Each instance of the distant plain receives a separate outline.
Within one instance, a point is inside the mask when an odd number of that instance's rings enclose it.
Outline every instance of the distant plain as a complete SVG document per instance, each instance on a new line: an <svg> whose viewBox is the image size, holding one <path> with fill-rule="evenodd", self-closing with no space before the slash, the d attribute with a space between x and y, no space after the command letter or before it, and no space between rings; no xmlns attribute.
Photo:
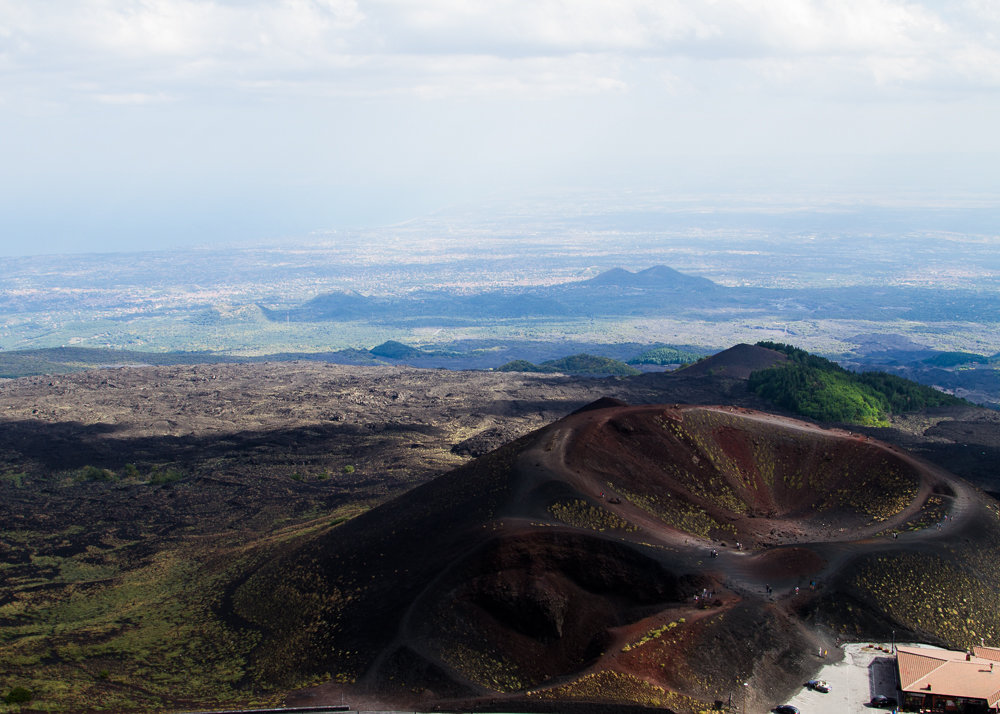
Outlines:
<svg viewBox="0 0 1000 714"><path fill-rule="evenodd" d="M0 350L8 353L0 371L5 376L65 369L39 363L25 372L12 351L75 347L187 354L172 359L121 355L121 363L304 358L350 363L390 363L363 353L390 339L434 353L434 357L410 365L492 369L513 359L544 360L585 352L628 361L648 346L669 345L708 355L738 342L785 341L857 368L895 369L905 376L990 404L1000 403L1000 380L994 367L1000 348L1000 239L993 233L989 202L905 202L664 199L652 195L621 195L612 197L583 195L455 209L406 223L361 231L320 233L270 244L196 250L0 258ZM660 265L714 284L707 292L692 291L682 299L652 289L646 302L628 301L630 287L585 297L584 282L615 268L634 273ZM934 369L919 362L941 352L967 353L972 360ZM302 317L323 296L337 301L339 311ZM563 306L570 291L575 302L568 309L521 309L518 299Z"/></svg>

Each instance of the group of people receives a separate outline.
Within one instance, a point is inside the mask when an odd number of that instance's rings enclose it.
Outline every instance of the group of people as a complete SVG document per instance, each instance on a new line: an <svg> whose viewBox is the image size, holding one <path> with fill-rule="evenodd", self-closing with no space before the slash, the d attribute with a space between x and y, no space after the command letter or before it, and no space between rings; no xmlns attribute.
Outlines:
<svg viewBox="0 0 1000 714"><path fill-rule="evenodd" d="M704 588L700 594L696 593L693 598L695 603L703 601L707 603L715 597L715 590L710 591Z"/></svg>

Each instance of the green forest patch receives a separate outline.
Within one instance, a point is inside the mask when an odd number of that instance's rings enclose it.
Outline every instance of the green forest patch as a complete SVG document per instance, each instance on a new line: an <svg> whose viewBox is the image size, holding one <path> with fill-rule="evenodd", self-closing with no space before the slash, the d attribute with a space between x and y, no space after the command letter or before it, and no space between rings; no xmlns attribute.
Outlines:
<svg viewBox="0 0 1000 714"><path fill-rule="evenodd" d="M821 421L873 426L888 426L888 415L916 411L930 407L965 404L964 400L897 376L879 372L853 373L826 359L785 344L759 341L757 345L788 354L789 361L778 366L753 372L748 381L748 388L757 395L789 411Z"/></svg>

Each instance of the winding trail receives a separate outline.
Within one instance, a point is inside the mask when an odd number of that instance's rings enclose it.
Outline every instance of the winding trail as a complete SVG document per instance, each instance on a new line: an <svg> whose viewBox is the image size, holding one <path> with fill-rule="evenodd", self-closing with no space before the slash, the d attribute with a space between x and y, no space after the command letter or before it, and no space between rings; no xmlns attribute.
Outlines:
<svg viewBox="0 0 1000 714"><path fill-rule="evenodd" d="M395 636L367 669L365 683L373 685L399 649L406 648L468 691L497 699L496 690L477 682L446 661L431 631L435 627L432 616L465 568L498 539L523 538L526 542L540 533L560 533L625 544L658 561L667 572L702 575L718 585L710 608L699 602L671 602L666 608L608 630L613 640L599 658L580 671L544 679L546 688L615 664L623 645L631 642L640 628L652 629L680 613L693 622L744 603L759 603L785 619L799 632L799 644L821 644L817 634L793 612L839 578L854 561L866 555L925 550L930 542L952 538L971 521L981 497L976 489L939 468L890 445L845 430L831 429L741 408L672 406L610 407L574 413L545 429L515 457L507 478L507 495L488 523L465 523L448 564L430 577L402 615ZM853 468L887 462L881 456L872 459L871 452L883 452L891 465L904 464L915 488L909 503L881 522L857 508L829 512L829 518L816 518L816 508L796 502L785 516L756 517L744 512L733 512L725 523L748 547L739 550L727 542L694 535L667 524L624 491L633 486L623 474L620 492L609 482L618 478L585 460L587 440L601 429L613 429L611 419L655 411L682 416L691 410L729 415L750 424L819 437L820 442L795 445L817 462L816 453L835 452L838 444L852 445L845 458L857 459ZM555 499L581 501L608 511L629 524L631 529L591 530L561 522L548 509ZM931 495L944 499L934 510L926 505ZM846 481L827 488L849 488L853 482ZM767 430L753 434L762 439L771 438ZM817 491L817 503L826 492Z"/></svg>
<svg viewBox="0 0 1000 714"><path fill-rule="evenodd" d="M785 417L763 413L740 407L699 407L689 408L734 415L747 421L864 445L888 453L910 466L919 477L918 491L908 505L888 519L861 528L839 529L808 528L787 519L754 519L765 529L776 524L786 531L798 528L798 536L785 542L762 546L754 550L738 550L723 546L720 542L686 533L668 526L653 515L632 503L594 474L567 466L567 455L585 428L592 429L596 419L602 426L624 409L639 411L650 407L628 407L575 414L560 422L547 437L544 444L536 446L524 454L523 461L532 463L535 477L523 483L518 496L525 499L543 478L563 480L584 495L636 526L639 531L615 536L619 539L665 546L672 554L671 559L706 568L728 587L744 596L765 594L765 586L772 585L772 601L807 586L810 581L818 583L828 580L847 564L863 555L917 549L921 544L945 538L966 523L978 498L974 488L940 468L891 445L842 429L831 429ZM777 576L767 574L761 563L779 560L781 553L803 552L814 553L821 566L805 573ZM901 530L895 538L885 533L902 528L919 516L931 494L947 500L946 518L916 530ZM717 558L709 557L712 550L718 551ZM612 497L622 502L610 504Z"/></svg>

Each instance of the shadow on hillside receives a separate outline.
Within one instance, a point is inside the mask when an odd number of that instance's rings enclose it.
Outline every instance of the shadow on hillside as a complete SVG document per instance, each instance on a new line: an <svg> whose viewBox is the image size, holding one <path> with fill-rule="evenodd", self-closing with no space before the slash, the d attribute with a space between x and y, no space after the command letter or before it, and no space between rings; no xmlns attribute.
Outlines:
<svg viewBox="0 0 1000 714"><path fill-rule="evenodd" d="M82 424L78 422L0 421L0 458L13 465L29 462L35 467L47 471L73 470L89 465L118 470L128 463L190 463L231 458L244 460L256 454L262 457L281 455L283 459L291 461L319 450L329 450L332 444L353 444L366 438L383 441L406 435L439 433L437 427L420 424L370 424L322 423L282 429L177 436L168 435L128 438L115 437L120 428L109 424Z"/></svg>

